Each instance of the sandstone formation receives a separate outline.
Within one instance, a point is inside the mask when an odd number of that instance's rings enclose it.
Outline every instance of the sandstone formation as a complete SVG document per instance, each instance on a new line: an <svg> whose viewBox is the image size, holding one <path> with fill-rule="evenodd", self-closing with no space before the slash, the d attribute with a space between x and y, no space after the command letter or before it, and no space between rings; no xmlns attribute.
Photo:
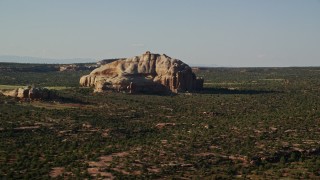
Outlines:
<svg viewBox="0 0 320 180"><path fill-rule="evenodd" d="M31 86L24 88L18 88L13 90L7 91L3 91L2 94L6 96L13 97L21 99L39 100L46 100L55 98L55 93L54 93L48 89L44 88L38 88L30 87Z"/></svg>
<svg viewBox="0 0 320 180"><path fill-rule="evenodd" d="M94 87L96 92L100 92L110 90L121 92L138 93L144 92L151 93L161 93L170 91L175 93L182 92L200 90L203 86L203 79L197 79L191 68L180 60L174 59L166 55L154 54L147 52L143 55L125 59L120 59L104 65L94 70L88 75L81 77L80 82L82 86Z"/></svg>

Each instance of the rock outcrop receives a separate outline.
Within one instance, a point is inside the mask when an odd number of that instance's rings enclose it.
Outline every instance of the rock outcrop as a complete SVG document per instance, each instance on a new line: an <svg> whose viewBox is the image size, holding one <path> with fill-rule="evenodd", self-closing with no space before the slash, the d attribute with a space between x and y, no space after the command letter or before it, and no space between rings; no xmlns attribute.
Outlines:
<svg viewBox="0 0 320 180"><path fill-rule="evenodd" d="M170 91L175 93L182 92L200 90L203 86L203 79L197 79L191 68L180 60L174 59L166 55L154 54L147 52L143 55L125 59L121 59L104 65L94 70L88 75L81 77L80 82L82 86L94 87L96 92L100 92L110 90L121 92L138 93L144 92L149 93L161 93Z"/></svg>
<svg viewBox="0 0 320 180"><path fill-rule="evenodd" d="M27 87L25 88L18 88L13 90L7 91L3 91L2 94L6 96L13 97L21 99L40 100L45 100L52 99L56 97L56 94L50 90L45 88L33 87Z"/></svg>

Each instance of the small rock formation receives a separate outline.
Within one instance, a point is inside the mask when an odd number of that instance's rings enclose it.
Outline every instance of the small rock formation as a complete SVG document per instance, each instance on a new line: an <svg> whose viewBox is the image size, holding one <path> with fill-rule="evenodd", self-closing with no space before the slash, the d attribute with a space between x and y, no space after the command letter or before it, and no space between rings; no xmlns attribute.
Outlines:
<svg viewBox="0 0 320 180"><path fill-rule="evenodd" d="M80 81L80 85L90 87L94 87L96 92L101 92L111 90L119 92L139 93L143 92L150 93L161 93L170 91L175 93L182 92L200 90L203 86L203 79L198 79L189 66L181 61L170 57L164 54L163 55L157 54L151 54L149 51L144 54L130 58L117 60L104 65L94 70L88 75L81 77Z"/></svg>
<svg viewBox="0 0 320 180"><path fill-rule="evenodd" d="M3 91L2 94L6 96L13 97L21 99L40 100L46 100L55 98L55 93L46 88L35 87L31 87L29 86L25 88L18 88L13 90L7 91Z"/></svg>

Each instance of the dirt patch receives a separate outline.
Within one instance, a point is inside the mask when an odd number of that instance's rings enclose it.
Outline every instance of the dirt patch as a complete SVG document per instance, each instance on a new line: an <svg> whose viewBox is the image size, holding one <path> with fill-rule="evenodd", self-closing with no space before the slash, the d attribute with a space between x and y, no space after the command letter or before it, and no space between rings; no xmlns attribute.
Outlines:
<svg viewBox="0 0 320 180"><path fill-rule="evenodd" d="M102 160L98 161L99 162L92 161L88 163L90 167L106 167L110 166L110 163L108 163L112 161L113 160L110 161L106 161L106 162Z"/></svg>
<svg viewBox="0 0 320 180"><path fill-rule="evenodd" d="M176 126L176 123L158 123L156 126L156 128L161 129L166 128L164 127Z"/></svg>
<svg viewBox="0 0 320 180"><path fill-rule="evenodd" d="M109 136L110 130L111 129L106 129L104 130L103 130L101 135L103 136L101 137L105 137L105 138Z"/></svg>
<svg viewBox="0 0 320 180"><path fill-rule="evenodd" d="M101 172L99 168L88 168L88 172L90 175L95 177L98 176L98 175L107 179L115 179L115 178L111 173L107 172Z"/></svg>
<svg viewBox="0 0 320 180"><path fill-rule="evenodd" d="M63 103L59 105L72 108L80 107L84 107L84 105L83 104L69 103Z"/></svg>
<svg viewBox="0 0 320 180"><path fill-rule="evenodd" d="M116 153L112 154L112 156L117 157L124 157L129 155L129 153L127 152L118 152L120 153Z"/></svg>
<svg viewBox="0 0 320 180"><path fill-rule="evenodd" d="M249 157L237 155L225 155L216 153L204 152L205 153L199 153L194 155L197 156L202 157L213 156L218 157L231 160L234 161L242 161L243 164L247 164L249 163L248 158Z"/></svg>
<svg viewBox="0 0 320 180"><path fill-rule="evenodd" d="M114 157L118 157L120 158L128 156L130 154L127 152L121 152L117 153L114 153L110 155L106 156L101 156L99 159L99 161L91 161L87 163L89 164L88 173L92 176L96 176L99 174L101 175L99 176L107 177L111 179L114 179L114 176L109 172L103 172L105 168L110 167ZM131 174L138 175L142 173L140 171L128 172L124 170L120 167L116 167L116 168L111 169L126 175Z"/></svg>
<svg viewBox="0 0 320 180"><path fill-rule="evenodd" d="M67 103L51 102L53 103L46 102L34 101L36 102L32 102L31 105L36 107L50 109L61 109L78 108L82 108L87 106L82 104L76 103Z"/></svg>
<svg viewBox="0 0 320 180"><path fill-rule="evenodd" d="M94 106L92 105L77 103L66 103L54 101L53 102L37 101L30 101L26 102L21 102L20 106L21 105L23 106L27 106L31 105L38 108L53 109L70 109L74 108L89 109L94 108Z"/></svg>
<svg viewBox="0 0 320 180"><path fill-rule="evenodd" d="M160 140L161 144L167 144L168 142L168 140Z"/></svg>
<svg viewBox="0 0 320 180"><path fill-rule="evenodd" d="M197 156L202 157L211 156L219 156L215 153L203 152L205 153L199 153L194 155Z"/></svg>
<svg viewBox="0 0 320 180"><path fill-rule="evenodd" d="M65 171L65 168L63 167L54 167L56 168L52 168L51 172L49 173L50 177L55 178L62 175Z"/></svg>
<svg viewBox="0 0 320 180"><path fill-rule="evenodd" d="M150 167L152 168L147 168L148 171L152 173L160 173L161 171L161 169L154 166Z"/></svg>
<svg viewBox="0 0 320 180"><path fill-rule="evenodd" d="M38 126L26 126L14 128L14 130L29 130L38 129L41 127L37 125Z"/></svg>

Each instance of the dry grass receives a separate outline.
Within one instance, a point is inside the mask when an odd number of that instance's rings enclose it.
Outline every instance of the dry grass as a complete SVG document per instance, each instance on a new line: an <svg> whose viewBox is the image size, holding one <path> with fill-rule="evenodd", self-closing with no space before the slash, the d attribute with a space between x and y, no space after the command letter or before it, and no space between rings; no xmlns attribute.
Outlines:
<svg viewBox="0 0 320 180"><path fill-rule="evenodd" d="M39 101L35 101L31 103L32 106L41 108L50 109L62 109L79 108L85 108L89 106L87 105L85 105L77 103L67 103L51 102L45 102ZM31 105L28 103L24 103L21 105Z"/></svg>
<svg viewBox="0 0 320 180"><path fill-rule="evenodd" d="M14 90L12 89L27 87L24 85L0 85L0 90ZM62 90L70 88L71 87L59 86L51 86L47 87L44 87L51 90Z"/></svg>

